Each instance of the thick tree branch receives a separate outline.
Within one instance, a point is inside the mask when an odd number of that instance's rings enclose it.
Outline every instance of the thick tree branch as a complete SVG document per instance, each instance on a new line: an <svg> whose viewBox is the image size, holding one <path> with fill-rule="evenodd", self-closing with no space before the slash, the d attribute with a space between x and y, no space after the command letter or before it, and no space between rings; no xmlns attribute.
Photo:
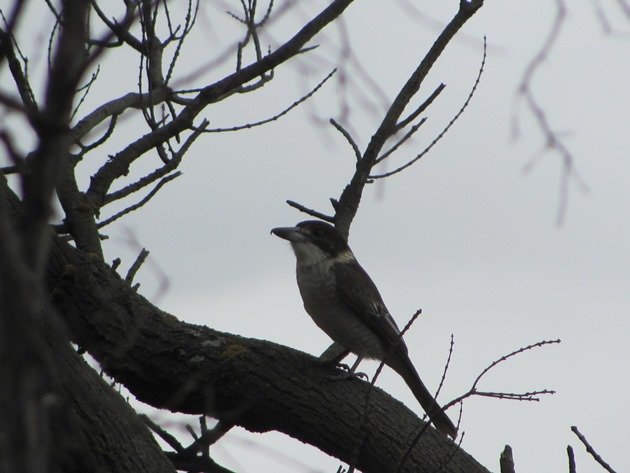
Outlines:
<svg viewBox="0 0 630 473"><path fill-rule="evenodd" d="M58 309L71 329L76 342L87 349L117 381L121 382L139 399L156 407L193 414L207 414L256 432L279 431L311 444L345 461L351 460L355 445L347 439L360 438L356 434L364 421L365 403L370 388L369 384L359 380L336 381L330 379L331 369L321 367L313 356L269 342L245 338L181 322L150 304L107 266L55 238L49 266L48 279ZM370 393L370 414L365 426L366 442L356 464L363 472L392 471L406 447L405 442L422 423L411 411L379 389ZM402 471L432 471L457 447L450 441L430 428L414 449ZM472 457L458 450L444 471L461 472L486 472Z"/></svg>

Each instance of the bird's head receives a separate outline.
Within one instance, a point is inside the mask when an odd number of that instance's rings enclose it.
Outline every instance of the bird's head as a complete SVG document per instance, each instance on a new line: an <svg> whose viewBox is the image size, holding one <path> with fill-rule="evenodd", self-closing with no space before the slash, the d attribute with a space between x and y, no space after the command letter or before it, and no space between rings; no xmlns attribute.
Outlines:
<svg viewBox="0 0 630 473"><path fill-rule="evenodd" d="M347 243L340 233L331 225L321 221L304 221L299 223L294 227L281 227L272 229L271 232L277 236L289 241L300 264L310 264L322 262L347 262L355 259Z"/></svg>

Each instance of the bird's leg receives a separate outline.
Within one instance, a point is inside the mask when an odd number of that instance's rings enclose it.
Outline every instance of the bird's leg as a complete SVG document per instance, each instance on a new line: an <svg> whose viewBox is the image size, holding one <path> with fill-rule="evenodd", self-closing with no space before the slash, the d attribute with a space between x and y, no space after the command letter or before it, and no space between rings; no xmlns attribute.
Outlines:
<svg viewBox="0 0 630 473"><path fill-rule="evenodd" d="M343 372L337 373L331 376L331 379L336 380L340 380L347 379L351 377L363 378L368 380L367 374L362 372L356 372L357 367L364 358L361 356L357 356L357 358L351 368L348 365L337 363L336 367Z"/></svg>
<svg viewBox="0 0 630 473"><path fill-rule="evenodd" d="M352 367L340 362L351 352L344 347L336 342L334 342L319 356L318 361L322 366L333 367L344 372L342 373L337 373L331 377L334 379L346 379L352 376L368 378L364 373L355 373L355 371L362 359L363 358L358 356Z"/></svg>
<svg viewBox="0 0 630 473"><path fill-rule="evenodd" d="M339 344L334 341L318 358L319 362L323 365L337 366L341 364L341 360L347 356L350 352L346 348Z"/></svg>

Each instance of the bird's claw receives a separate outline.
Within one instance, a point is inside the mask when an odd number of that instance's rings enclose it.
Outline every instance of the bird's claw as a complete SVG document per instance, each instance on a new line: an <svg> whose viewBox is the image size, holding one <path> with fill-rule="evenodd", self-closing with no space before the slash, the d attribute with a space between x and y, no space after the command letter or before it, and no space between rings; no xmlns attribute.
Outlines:
<svg viewBox="0 0 630 473"><path fill-rule="evenodd" d="M353 372L349 366L342 363L337 363L336 367L338 371L336 373L329 376L329 379L334 380L344 380L349 379L355 377L360 379L364 379L367 381L369 378L367 374L362 372Z"/></svg>

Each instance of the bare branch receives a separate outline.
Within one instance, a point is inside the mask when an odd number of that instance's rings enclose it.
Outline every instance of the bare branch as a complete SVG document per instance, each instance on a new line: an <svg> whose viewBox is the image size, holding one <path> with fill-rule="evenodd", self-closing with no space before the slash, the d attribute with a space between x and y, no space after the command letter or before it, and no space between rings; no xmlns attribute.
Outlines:
<svg viewBox="0 0 630 473"><path fill-rule="evenodd" d="M90 91L91 87L97 79L100 72L100 64L96 70L91 76L86 85L78 89L77 92L83 90L84 92L71 114L70 120L72 120L85 100Z"/></svg>
<svg viewBox="0 0 630 473"><path fill-rule="evenodd" d="M130 268L125 278L126 281L131 285L135 276L142 265L145 261L149 254L149 251L144 248L142 248L136 259Z"/></svg>
<svg viewBox="0 0 630 473"><path fill-rule="evenodd" d="M302 212L317 218L328 222L334 225L335 221L335 218L316 211L308 208L298 203L291 200L287 200L286 202L289 206L293 207Z"/></svg>
<svg viewBox="0 0 630 473"><path fill-rule="evenodd" d="M182 160L184 155L196 139L200 136L202 132L208 124L208 120L204 120L201 124L187 139L181 147L164 166L141 178L137 181L117 191L111 193L106 196L103 203L105 205L117 200L121 199L143 188L177 168Z"/></svg>
<svg viewBox="0 0 630 473"><path fill-rule="evenodd" d="M461 402L466 399L475 395L503 399L525 401L539 401L538 395L555 394L555 391L546 389L522 393L492 392L477 391L477 385L483 376L496 366L512 357L529 350L547 345L560 343L560 340L544 340L521 348L499 358L486 367L478 376L475 380L470 390L464 394L454 399L444 406L443 411L454 405Z"/></svg>
<svg viewBox="0 0 630 473"><path fill-rule="evenodd" d="M568 445L567 448L567 452L569 468L569 473L577 473L575 459L574 452L572 446Z"/></svg>
<svg viewBox="0 0 630 473"><path fill-rule="evenodd" d="M82 138L99 124L114 115L120 115L129 108L140 109L145 106L158 103L168 98L171 92L166 87L158 90L154 90L152 94L132 93L128 93L123 96L105 103L94 110L83 118L73 127L72 132L74 138L78 140Z"/></svg>
<svg viewBox="0 0 630 473"><path fill-rule="evenodd" d="M235 426L231 422L220 421L211 429L207 429L204 424L200 436L192 443L181 452L182 456L192 456L197 453L215 443L233 428ZM201 417L205 420L205 415Z"/></svg>
<svg viewBox="0 0 630 473"><path fill-rule="evenodd" d="M397 142L387 151L380 156L380 157L376 159L375 164L377 164L381 162L393 153L403 144L410 138L414 135L417 130L425 123L427 119L423 118L420 122L412 126L408 132Z"/></svg>
<svg viewBox="0 0 630 473"><path fill-rule="evenodd" d="M94 203L95 207L99 207L113 181L124 174L132 162L147 151L164 142L192 125L194 118L209 104L219 100L227 94L233 93L237 88L268 71L299 53L304 44L342 13L353 0L335 0L318 15L304 26L296 35L275 51L256 62L203 89L171 122L165 124L158 129L142 136L116 155L97 172L93 177L87 194Z"/></svg>
<svg viewBox="0 0 630 473"><path fill-rule="evenodd" d="M512 448L508 445L506 445L503 451L500 456L500 473L515 473L514 461L513 456Z"/></svg>
<svg viewBox="0 0 630 473"><path fill-rule="evenodd" d="M165 83L168 84L172 77L173 72L185 40L189 34L196 20L199 6L199 0L195 0L194 14L191 15L192 11L192 0L188 0L188 4L187 13L185 18L185 22L182 34L177 39L177 45L172 57L165 79ZM165 11L168 12L167 3L165 1ZM165 44L169 44L169 39L166 39ZM175 38L174 34L170 35Z"/></svg>
<svg viewBox="0 0 630 473"><path fill-rule="evenodd" d="M172 174L161 179L155 187L141 200L137 203L126 208L107 219L102 221L97 224L97 228L102 228L108 225L114 221L122 217L127 214L136 210L146 204L160 189L163 185L176 178L183 174L179 171Z"/></svg>
<svg viewBox="0 0 630 473"><path fill-rule="evenodd" d="M522 393L493 392L489 392L479 391L475 390L473 394L478 396L485 397L510 400L525 401L534 401L539 403L540 399L538 396L542 395L551 394L555 394L557 391L544 389L540 390Z"/></svg>
<svg viewBox="0 0 630 473"><path fill-rule="evenodd" d="M332 117L329 121L342 135L351 146L355 154L356 159L358 162L361 158L361 153L356 143L347 130L340 124L335 120Z"/></svg>
<svg viewBox="0 0 630 473"><path fill-rule="evenodd" d="M38 107L26 73L23 71L14 49L14 40L13 36L4 30L0 30L0 57L6 57L8 61L9 69L14 80L21 99L27 112L33 115L38 112ZM7 22L3 14L2 17L6 28Z"/></svg>
<svg viewBox="0 0 630 473"><path fill-rule="evenodd" d="M370 176L371 171L380 152L385 143L396 131L396 125L409 102L417 92L435 62L458 31L476 12L483 4L483 0L473 0L469 2L461 0L458 11L440 34L418 66L400 90L370 141L351 181L344 190L339 200L340 205L336 217L337 228L342 234L347 237L352 220L356 214L364 187Z"/></svg>
<svg viewBox="0 0 630 473"><path fill-rule="evenodd" d="M438 387L434 396L435 399L437 399L445 382L448 371L451 361L454 349L454 336L455 335L451 334L450 343L447 359L444 365L444 369Z"/></svg>
<svg viewBox="0 0 630 473"><path fill-rule="evenodd" d="M249 123L242 125L226 128L203 129L203 133L231 132L246 129L248 129L275 121L282 117L307 100L312 96L336 73L337 69L335 68L307 94L295 101L281 112L269 118L256 122Z"/></svg>
<svg viewBox="0 0 630 473"><path fill-rule="evenodd" d="M129 29L135 18L136 2L125 2L126 8L125 16L122 21L110 20L101 9L96 0L90 0L90 4L101 20L120 41L124 42L134 49L142 54L144 53L144 46L142 42L129 33ZM103 44L103 40L99 40L99 44Z"/></svg>
<svg viewBox="0 0 630 473"><path fill-rule="evenodd" d="M412 113L405 119L401 120L395 127L399 130L403 128L415 120L415 118L427 109L445 88L445 84L441 83L427 99Z"/></svg>
<svg viewBox="0 0 630 473"><path fill-rule="evenodd" d="M589 443L585 437L578 429L576 426L572 426L571 430L579 439L583 444L588 452L604 469L610 473L617 473L612 468L595 450Z"/></svg>
<svg viewBox="0 0 630 473"><path fill-rule="evenodd" d="M163 440L171 447L177 452L181 452L184 448L181 444L177 439L177 438L167 432L154 422L145 414L139 414L140 419L146 424L149 429L157 435Z"/></svg>
<svg viewBox="0 0 630 473"><path fill-rule="evenodd" d="M499 364L513 357L522 353L542 346L561 343L562 342L558 339L554 340L544 340L518 349L506 355L505 355L494 361L483 370L474 381L473 385L471 390L475 390L482 377L486 374L492 369Z"/></svg>
<svg viewBox="0 0 630 473"><path fill-rule="evenodd" d="M435 144L437 144L444 136L461 115L468 106L479 84L484 69L486 57L486 41L484 36L484 46L482 62L475 82L465 102L457 113L449 122L446 126L438 135L423 151L410 161L394 170L386 173L368 176L371 179L378 179L385 178L400 172L412 165L419 160L431 150Z"/></svg>
<svg viewBox="0 0 630 473"><path fill-rule="evenodd" d="M77 144L81 149L80 157L84 156L85 154L101 145L107 141L111 136L115 128L119 114L116 114L111 116L109 124L107 129L103 136L92 143L88 145L84 145L77 139Z"/></svg>

